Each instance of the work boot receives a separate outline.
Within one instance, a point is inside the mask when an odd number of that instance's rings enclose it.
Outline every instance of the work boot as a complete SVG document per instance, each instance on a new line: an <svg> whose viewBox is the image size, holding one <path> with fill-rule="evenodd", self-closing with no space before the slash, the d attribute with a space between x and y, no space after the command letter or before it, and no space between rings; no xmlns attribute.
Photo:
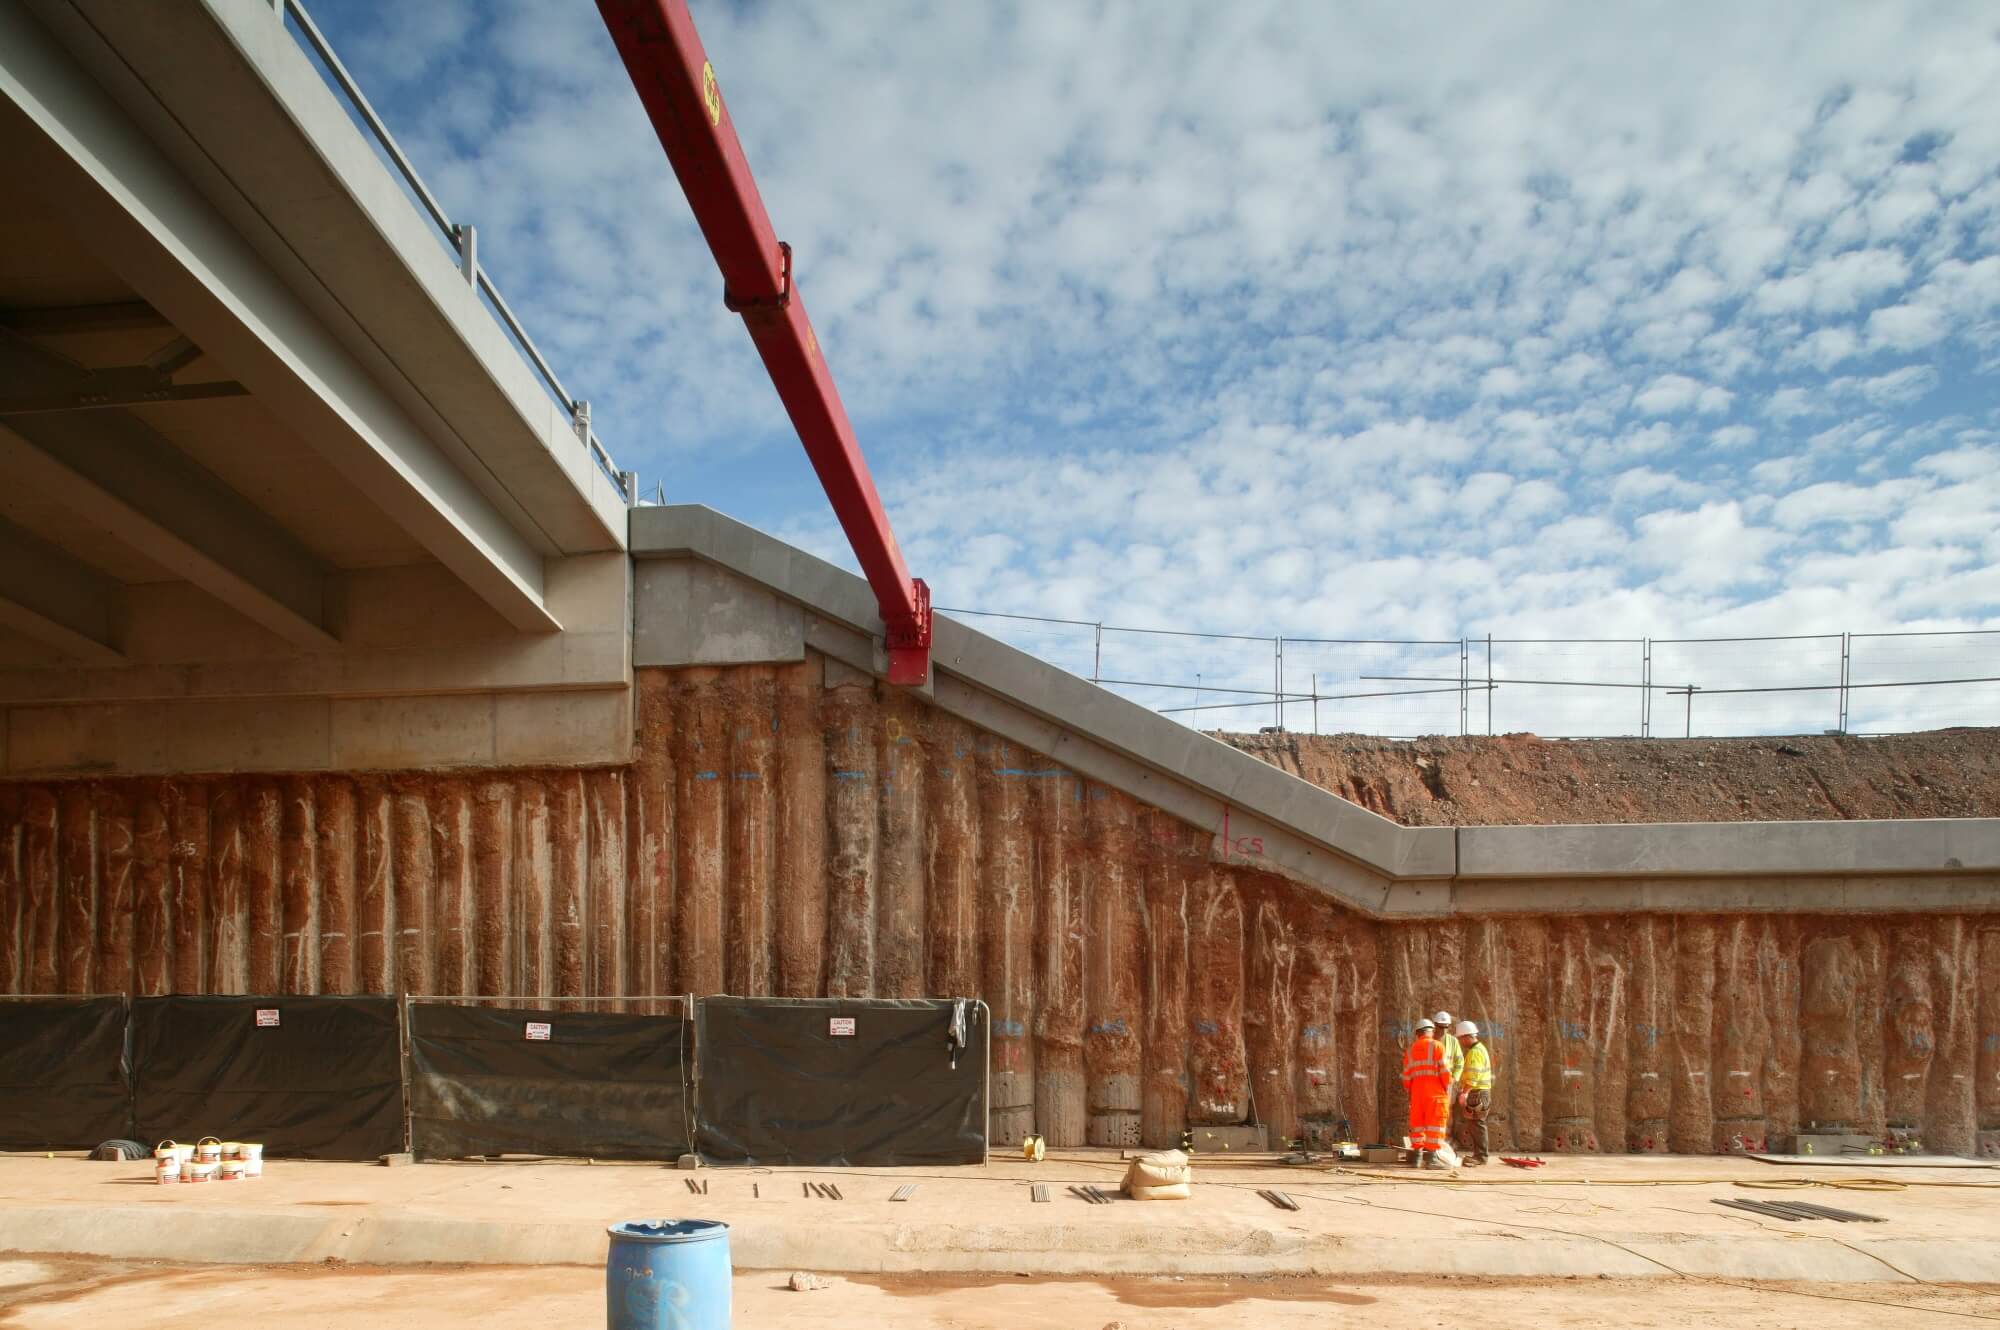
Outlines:
<svg viewBox="0 0 2000 1330"><path fill-rule="evenodd" d="M1424 1151L1416 1151L1414 1161L1414 1167L1419 1170L1425 1170L1431 1168L1431 1159L1430 1152Z"/></svg>

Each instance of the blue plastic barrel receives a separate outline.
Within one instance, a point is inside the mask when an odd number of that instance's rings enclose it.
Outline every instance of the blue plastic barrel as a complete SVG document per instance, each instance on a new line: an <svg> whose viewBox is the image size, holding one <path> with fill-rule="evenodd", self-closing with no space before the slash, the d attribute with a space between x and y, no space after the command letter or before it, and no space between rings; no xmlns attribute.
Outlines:
<svg viewBox="0 0 2000 1330"><path fill-rule="evenodd" d="M611 1224L606 1268L607 1330L730 1330L732 1265L726 1224L713 1221L653 1219Z"/></svg>

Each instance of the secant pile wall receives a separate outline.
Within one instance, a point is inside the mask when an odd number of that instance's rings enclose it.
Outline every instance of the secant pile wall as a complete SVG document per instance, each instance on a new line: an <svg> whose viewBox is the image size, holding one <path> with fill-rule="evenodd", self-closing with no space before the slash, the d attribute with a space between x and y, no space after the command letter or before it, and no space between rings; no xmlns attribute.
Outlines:
<svg viewBox="0 0 2000 1330"><path fill-rule="evenodd" d="M11 992L413 992L535 996L685 992L794 996L982 995L993 1008L993 1135L1002 1145L1038 1129L1054 1143L1172 1144L1185 1123L1269 1122L1275 1136L1348 1130L1366 1140L1401 1136L1406 1108L1395 1071L1413 1016L1443 1006L1490 1029L1498 1066L1496 1138L1536 1149L1713 1151L1813 1122L1873 1131L1909 1125L1935 1148L1972 1151L1980 1129L2000 1129L2000 999L2000 918L1985 916L1512 916L1395 924L1366 919L1258 866L1254 840L1220 861L1216 838L931 707L811 656L798 665L641 671L636 761L625 769L391 776L227 777L0 786L0 989Z"/></svg>

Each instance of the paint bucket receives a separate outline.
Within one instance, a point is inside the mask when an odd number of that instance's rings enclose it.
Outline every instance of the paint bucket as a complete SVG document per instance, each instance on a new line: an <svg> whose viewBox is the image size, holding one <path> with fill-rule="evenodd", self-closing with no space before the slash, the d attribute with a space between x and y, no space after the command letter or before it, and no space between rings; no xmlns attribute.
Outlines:
<svg viewBox="0 0 2000 1330"><path fill-rule="evenodd" d="M244 1165L243 1175L247 1178L255 1178L263 1175L263 1153L264 1146L260 1143L242 1143L240 1147L242 1153L241 1157Z"/></svg>
<svg viewBox="0 0 2000 1330"><path fill-rule="evenodd" d="M175 1152L168 1150L156 1154L156 1183L163 1185L177 1184L181 1179L179 1158Z"/></svg>
<svg viewBox="0 0 2000 1330"><path fill-rule="evenodd" d="M224 1161L243 1159L243 1145L239 1142L223 1142L221 1146L221 1158Z"/></svg>
<svg viewBox="0 0 2000 1330"><path fill-rule="evenodd" d="M195 1161L205 1163L219 1163L222 1157L222 1145L219 1139L211 1136L201 1138L195 1148Z"/></svg>
<svg viewBox="0 0 2000 1330"><path fill-rule="evenodd" d="M731 1264L727 1225L715 1221L654 1219L612 1224L606 1266L607 1330L654 1330L669 1325L690 1330L727 1330L731 1323Z"/></svg>
<svg viewBox="0 0 2000 1330"><path fill-rule="evenodd" d="M195 1161L187 1165L183 1173L183 1181L189 1183L208 1183L214 1180L220 1163L212 1161Z"/></svg>
<svg viewBox="0 0 2000 1330"><path fill-rule="evenodd" d="M218 1166L217 1180L224 1182L239 1180L244 1176L244 1163L239 1159L223 1159Z"/></svg>

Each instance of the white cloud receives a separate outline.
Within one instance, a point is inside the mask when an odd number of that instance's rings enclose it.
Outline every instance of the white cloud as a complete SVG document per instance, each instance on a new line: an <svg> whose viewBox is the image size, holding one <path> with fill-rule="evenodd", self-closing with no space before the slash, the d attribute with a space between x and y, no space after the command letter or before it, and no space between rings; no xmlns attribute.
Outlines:
<svg viewBox="0 0 2000 1330"><path fill-rule="evenodd" d="M1661 375L1634 397L1634 408L1648 415L1670 415L1693 409L1702 414L1718 414L1728 409L1733 396L1727 390L1677 374Z"/></svg>
<svg viewBox="0 0 2000 1330"><path fill-rule="evenodd" d="M1867 325L1871 343L1875 346L1903 352L1916 351L1935 343L1945 336L1946 322L1942 312L1924 305L1903 304L1877 309L1870 314Z"/></svg>
<svg viewBox="0 0 2000 1330"><path fill-rule="evenodd" d="M1770 580L1773 571L1764 565L1766 557L1784 541L1778 533L1746 523L1741 504L1733 501L1708 503L1695 510L1664 510L1644 515L1635 523L1638 532L1637 551L1641 560L1660 570L1660 584L1670 589L1712 590Z"/></svg>
<svg viewBox="0 0 2000 1330"><path fill-rule="evenodd" d="M1784 495L1775 505L1773 517L1779 526L1794 530L1825 522L1877 521L1900 510L1923 487L1914 481L1898 480L1865 487L1842 482L1823 482Z"/></svg>

